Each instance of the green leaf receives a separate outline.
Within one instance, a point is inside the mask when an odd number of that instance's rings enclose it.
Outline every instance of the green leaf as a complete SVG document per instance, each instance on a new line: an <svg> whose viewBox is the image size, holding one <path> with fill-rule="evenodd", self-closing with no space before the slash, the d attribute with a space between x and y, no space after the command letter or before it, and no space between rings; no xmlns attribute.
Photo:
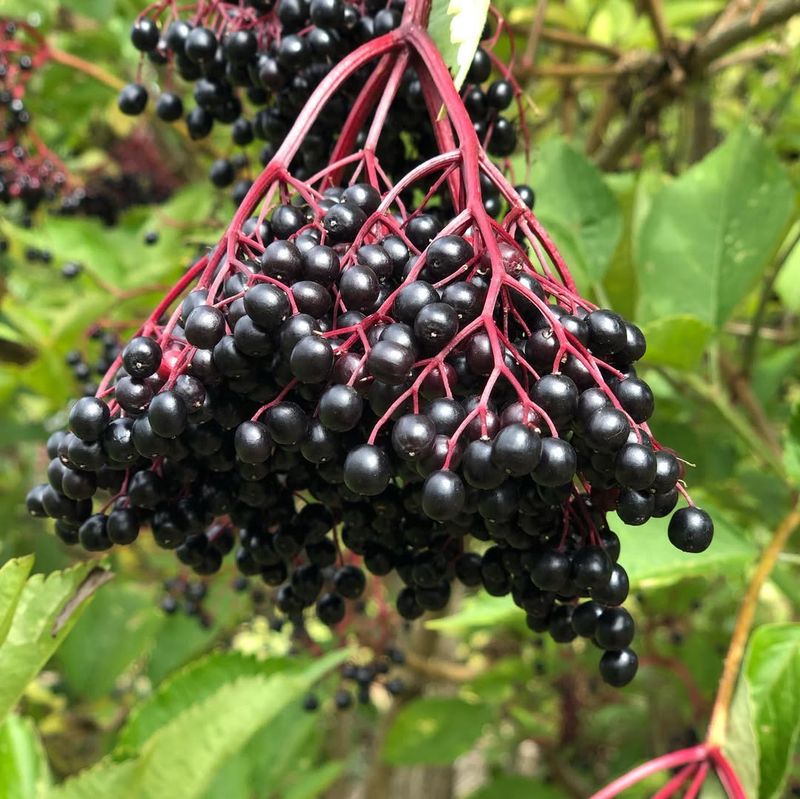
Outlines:
<svg viewBox="0 0 800 799"><path fill-rule="evenodd" d="M793 760L800 732L800 624L772 624L759 627L752 635L743 672L749 691L755 728L760 752L760 785L759 796L763 799L776 799L782 795L784 785Z"/></svg>
<svg viewBox="0 0 800 799"><path fill-rule="evenodd" d="M74 695L89 698L98 698L112 690L118 677L135 661L148 653L155 641L155 637L165 618L155 605L150 591L130 583L119 582L109 586L104 593L103 601L91 605L56 655L56 663L64 675L68 691ZM98 662L104 664L102 669L95 668Z"/></svg>
<svg viewBox="0 0 800 799"><path fill-rule="evenodd" d="M433 0L428 25L428 32L438 48L453 77L456 88L460 89L465 80L475 54L479 45L490 5L489 0Z"/></svg>
<svg viewBox="0 0 800 799"><path fill-rule="evenodd" d="M640 295L639 318L645 322L677 315L692 316L716 329L721 328L773 258L785 235L795 207L794 189L778 158L761 137L741 127L724 144L661 191L655 198L642 230L636 255L639 268Z"/></svg>
<svg viewBox="0 0 800 799"><path fill-rule="evenodd" d="M788 477L796 483L800 483L800 400L793 405L786 431L784 445L784 464Z"/></svg>
<svg viewBox="0 0 800 799"><path fill-rule="evenodd" d="M322 658L299 671L286 671L269 676L259 675L235 677L177 713L145 740L138 752L123 760L124 752L108 757L95 766L49 792L45 799L94 799L99 796L113 796L118 799L200 799L210 788L220 768L239 752L256 731L272 719L284 708L298 701L323 674L346 657L347 653L338 652Z"/></svg>
<svg viewBox="0 0 800 799"><path fill-rule="evenodd" d="M34 555L30 555L20 558L15 558L8 561L0 569L0 642L4 641L10 629L21 594L34 563Z"/></svg>
<svg viewBox="0 0 800 799"><path fill-rule="evenodd" d="M565 794L552 786L533 779L515 775L503 775L494 779L489 783L475 792L470 794L466 799L534 799L564 799Z"/></svg>
<svg viewBox="0 0 800 799"><path fill-rule="evenodd" d="M50 778L46 756L32 720L10 713L0 727L0 795L5 799L30 799L49 784Z"/></svg>
<svg viewBox="0 0 800 799"><path fill-rule="evenodd" d="M340 761L329 761L319 767L301 775L293 784L282 793L281 799L316 799L322 796L327 789L331 787L342 774L344 770L344 763Z"/></svg>
<svg viewBox="0 0 800 799"><path fill-rule="evenodd" d="M462 634L483 628L494 628L512 623L519 617L519 611L507 597L495 597L482 592L465 599L458 611L445 617L429 620L424 624L427 628L450 634Z"/></svg>
<svg viewBox="0 0 800 799"><path fill-rule="evenodd" d="M112 577L111 573L98 567L95 562L86 562L63 571L54 572L46 577L38 573L28 580L20 593L7 635L0 648L0 674L4 675L0 682L0 718L4 717L16 703L27 685L37 674L71 630L94 592Z"/></svg>
<svg viewBox="0 0 800 799"><path fill-rule="evenodd" d="M265 661L234 652L212 654L195 661L162 684L155 693L138 705L129 716L117 739L117 749L138 749L175 716L195 703L208 697L227 683L239 677L254 676L266 677L291 668L291 662L285 658L275 658Z"/></svg>
<svg viewBox="0 0 800 799"><path fill-rule="evenodd" d="M623 231L623 216L619 202L604 180L601 172L583 154L561 139L550 139L543 144L532 171L532 184L536 187L537 197L536 214L550 233L578 282L586 288L591 284L602 280L610 264Z"/></svg>
<svg viewBox="0 0 800 799"><path fill-rule="evenodd" d="M782 267L775 284L775 291L787 308L796 312L800 310L800 246L795 244Z"/></svg>
<svg viewBox="0 0 800 799"><path fill-rule="evenodd" d="M737 775L745 789L745 795L749 797L759 797L759 747L754 724L752 703L749 687L746 680L740 680L730 710L725 742L723 749L730 762L735 765Z"/></svg>
<svg viewBox="0 0 800 799"><path fill-rule="evenodd" d="M686 315L677 315L661 318L643 326L643 330L647 341L646 359L649 364L671 366L680 369L689 370L696 367L703 353L707 343L713 331L709 324L695 317Z"/></svg>
<svg viewBox="0 0 800 799"><path fill-rule="evenodd" d="M399 711L387 735L382 755L386 762L396 765L412 765L417 764L446 765L469 750L481 735L486 724L491 721L493 714L491 709L485 705L470 703L462 699L434 697L415 700Z"/></svg>
<svg viewBox="0 0 800 799"><path fill-rule="evenodd" d="M714 519L715 531L713 543L705 552L697 554L685 553L672 546L667 535L668 519L652 519L642 526L630 527L617 520L612 526L621 539L621 561L629 575L632 587L646 587L673 583L686 578L733 572L742 569L754 559L758 549L741 535L728 519L713 508L705 506Z"/></svg>

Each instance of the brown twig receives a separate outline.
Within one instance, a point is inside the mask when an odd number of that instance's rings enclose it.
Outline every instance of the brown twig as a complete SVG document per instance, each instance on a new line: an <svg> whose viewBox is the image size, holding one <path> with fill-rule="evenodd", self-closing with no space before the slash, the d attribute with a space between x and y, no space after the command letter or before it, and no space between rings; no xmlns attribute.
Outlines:
<svg viewBox="0 0 800 799"><path fill-rule="evenodd" d="M777 42L766 42L766 43L742 50L725 57L720 58L710 64L708 70L709 74L714 74L729 68L751 63L766 58L788 56L791 48Z"/></svg>
<svg viewBox="0 0 800 799"><path fill-rule="evenodd" d="M608 65L596 65L562 63L550 65L533 66L523 74L528 76L537 77L568 79L580 78L595 79L605 79L619 76L621 69L618 64Z"/></svg>
<svg viewBox="0 0 800 799"><path fill-rule="evenodd" d="M616 61L622 53L615 47L591 39L581 34L547 26L543 26L540 33L541 41L553 44L563 45L579 50L583 50L605 56ZM522 35L529 34L529 27L518 25L512 25L513 34Z"/></svg>
<svg viewBox="0 0 800 799"><path fill-rule="evenodd" d="M548 0L539 0L535 17L531 26L526 44L525 50L521 62L524 69L530 70L534 65L544 23Z"/></svg>
<svg viewBox="0 0 800 799"><path fill-rule="evenodd" d="M682 52L674 51L654 63L655 70L653 74L663 74L663 78L648 91L642 92L643 98L638 107L632 112L615 137L606 145L597 151L595 161L602 169L609 170L616 168L621 160L630 150L646 129L648 120L658 118L662 109L678 96L689 81L699 79L713 62L749 39L775 26L785 22L800 11L800 0L773 0L764 6L762 12L758 16L748 15L738 18L719 28L715 28ZM681 71L673 69L669 59L676 57L681 65Z"/></svg>
<svg viewBox="0 0 800 799"><path fill-rule="evenodd" d="M413 671L433 679L456 683L463 683L474 679L481 673L473 668L460 664L428 657L422 657L412 652L406 652L406 665Z"/></svg>
<svg viewBox="0 0 800 799"><path fill-rule="evenodd" d="M654 31L659 47L664 54L668 53L671 36L662 7L661 0L645 0L644 5L644 9L649 19Z"/></svg>
<svg viewBox="0 0 800 799"><path fill-rule="evenodd" d="M87 61L80 57L48 45L47 51L51 60L62 65L66 66L81 72L116 91L120 91L124 86L124 81L95 64Z"/></svg>
<svg viewBox="0 0 800 799"><path fill-rule="evenodd" d="M733 634L725 660L723 671L711 716L706 741L709 746L720 747L725 743L730 707L753 622L761 590L793 532L800 526L800 509L795 496L793 508L776 529L771 541L760 557L757 568L751 579L739 610Z"/></svg>
<svg viewBox="0 0 800 799"><path fill-rule="evenodd" d="M753 392L747 376L737 369L735 364L730 357L720 352L720 367L734 401L742 406L755 429L763 439L765 444L772 452L776 459L782 458L783 449L779 438L760 402Z"/></svg>

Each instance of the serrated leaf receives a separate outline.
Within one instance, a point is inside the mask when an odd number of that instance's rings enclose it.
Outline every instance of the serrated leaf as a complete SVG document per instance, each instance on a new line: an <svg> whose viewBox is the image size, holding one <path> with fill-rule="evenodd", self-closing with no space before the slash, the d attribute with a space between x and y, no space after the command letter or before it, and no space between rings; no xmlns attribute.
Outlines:
<svg viewBox="0 0 800 799"><path fill-rule="evenodd" d="M0 674L4 675L0 683L0 718L4 717L16 703L27 685L37 674L73 627L94 592L113 575L109 572L98 568L95 562L87 562L46 576L39 574L30 578L21 591L7 635L0 648Z"/></svg>
<svg viewBox="0 0 800 799"><path fill-rule="evenodd" d="M549 139L541 147L532 171L532 184L535 188L537 197L536 214L548 230L580 285L587 290L593 283L601 281L607 271L621 236L624 224L620 203L604 180L601 172L579 151L562 139Z"/></svg>
<svg viewBox="0 0 800 799"><path fill-rule="evenodd" d="M453 77L457 90L463 85L475 54L479 45L490 5L489 0L433 0L428 25L428 32L438 48Z"/></svg>
<svg viewBox="0 0 800 799"><path fill-rule="evenodd" d="M148 738L137 752L121 760L108 757L95 766L47 793L46 799L95 799L99 796L113 796L117 799L199 799L209 790L222 764L239 752L255 732L291 703L296 702L325 672L346 657L347 653L338 652L322 658L296 673L283 672L267 676L259 675L238 677L218 687L171 718Z"/></svg>
<svg viewBox="0 0 800 799"><path fill-rule="evenodd" d="M686 578L733 572L738 569L743 569L756 557L758 550L751 542L744 538L732 523L714 508L705 506L714 519L715 529L713 544L704 552L697 554L682 552L671 545L667 536L668 519L652 519L642 526L627 526L615 518L611 526L620 537L621 545L620 561L628 572L632 588L670 584Z"/></svg>
<svg viewBox="0 0 800 799"><path fill-rule="evenodd" d="M482 734L485 726L493 717L493 710L484 704L474 704L458 698L433 697L415 700L400 710L387 734L382 754L384 761L396 765L413 765L417 764L440 765L448 764L469 750Z"/></svg>
<svg viewBox="0 0 800 799"><path fill-rule="evenodd" d="M0 568L0 642L4 641L9 631L22 592L34 563L34 555L29 555L24 557L11 559Z"/></svg>
<svg viewBox="0 0 800 799"><path fill-rule="evenodd" d="M117 739L117 749L138 749L154 734L175 716L193 704L210 696L221 687L236 678L248 676L268 676L290 668L292 663L286 658L275 658L264 661L235 652L214 653L196 661L175 674L159 687L150 697L139 704L129 716Z"/></svg>
<svg viewBox="0 0 800 799"><path fill-rule="evenodd" d="M742 673L749 689L755 730L758 741L760 780L759 796L763 799L776 799L781 796L792 763L800 733L800 624L772 624L758 627L752 635Z"/></svg>
<svg viewBox="0 0 800 799"><path fill-rule="evenodd" d="M0 795L5 799L30 799L49 784L50 778L46 755L40 741L33 720L10 713L0 727Z"/></svg>
<svg viewBox="0 0 800 799"><path fill-rule="evenodd" d="M655 198L642 230L636 254L640 286L639 319L645 322L677 315L688 315L705 322L715 329L722 327L771 261L784 238L795 208L795 192L782 164L761 136L741 127L717 149L662 190Z"/></svg>

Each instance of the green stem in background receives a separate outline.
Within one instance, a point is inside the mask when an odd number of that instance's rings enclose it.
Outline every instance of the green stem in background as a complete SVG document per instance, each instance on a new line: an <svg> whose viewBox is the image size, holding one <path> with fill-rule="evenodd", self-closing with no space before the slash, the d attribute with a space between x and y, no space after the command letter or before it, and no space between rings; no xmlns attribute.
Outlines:
<svg viewBox="0 0 800 799"><path fill-rule="evenodd" d="M778 560L791 535L800 525L800 508L796 494L793 498L793 508L778 526L770 542L761 555L742 602L740 606L734 630L728 650L713 709L706 739L708 745L712 747L721 747L725 743L728 723L729 711L758 603L760 592Z"/></svg>
<svg viewBox="0 0 800 799"><path fill-rule="evenodd" d="M776 282L779 275L792 253L800 242L800 229L798 229L783 252L777 257L770 271L765 275L756 310L753 316L750 333L744 343L742 351L742 362L741 373L744 378L749 378L754 367L759 340L759 335L765 321L767 308Z"/></svg>
<svg viewBox="0 0 800 799"><path fill-rule="evenodd" d="M684 387L688 388L699 397L714 407L721 416L745 443L753 455L774 471L782 480L786 482L786 473L779 453L773 451L756 431L751 426L746 419L732 404L724 391L716 388L700 376L693 374L682 374L680 378L676 378L669 374L662 371L669 382L680 390Z"/></svg>

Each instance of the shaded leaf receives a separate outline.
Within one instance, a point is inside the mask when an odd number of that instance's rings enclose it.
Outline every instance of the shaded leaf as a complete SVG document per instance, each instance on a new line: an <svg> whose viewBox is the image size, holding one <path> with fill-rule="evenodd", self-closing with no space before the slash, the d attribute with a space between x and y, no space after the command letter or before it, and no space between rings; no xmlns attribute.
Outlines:
<svg viewBox="0 0 800 799"><path fill-rule="evenodd" d="M494 712L486 705L470 703L458 698L439 698L420 698L407 705L399 711L388 733L382 753L383 760L394 765L433 764L446 765L469 750L481 735L486 724L491 721Z"/></svg>
<svg viewBox="0 0 800 799"><path fill-rule="evenodd" d="M692 369L697 366L712 332L712 328L708 324L695 317L684 315L677 315L659 319L645 325L643 329L647 342L646 360L649 364L671 366L680 369Z"/></svg>
<svg viewBox="0 0 800 799"><path fill-rule="evenodd" d="M135 661L148 653L163 622L164 616L155 606L151 592L131 583L118 583L107 588L102 601L91 605L56 655L56 661L64 676L67 688L73 694L88 698L97 698L112 690L118 677ZM103 664L102 670L96 667L97 662Z"/></svg>
<svg viewBox="0 0 800 799"><path fill-rule="evenodd" d="M547 785L537 780L515 775L503 775L494 779L489 783L475 792L470 794L467 799L533 799L563 799L565 794L551 785Z"/></svg>
<svg viewBox="0 0 800 799"><path fill-rule="evenodd" d="M550 139L543 144L532 171L532 178L537 194L536 214L550 233L578 282L588 289L592 283L602 280L610 264L623 230L623 217L619 202L605 182L601 173L583 154L561 139Z"/></svg>

